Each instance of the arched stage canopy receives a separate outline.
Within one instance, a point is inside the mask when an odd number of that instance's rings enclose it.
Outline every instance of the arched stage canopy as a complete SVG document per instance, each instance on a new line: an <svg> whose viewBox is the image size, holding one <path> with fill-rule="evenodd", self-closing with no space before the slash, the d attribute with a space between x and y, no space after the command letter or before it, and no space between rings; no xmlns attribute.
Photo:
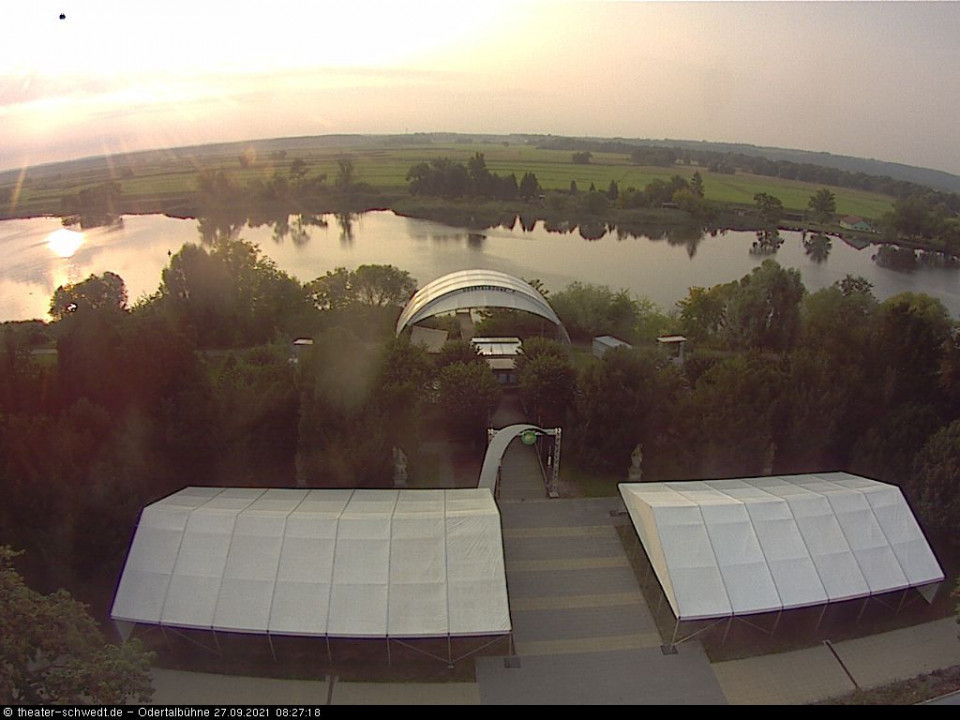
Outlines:
<svg viewBox="0 0 960 720"><path fill-rule="evenodd" d="M502 272L491 270L472 269L454 272L434 280L416 292L404 308L397 322L396 331L397 336L407 327L427 318L463 309L483 307L494 307L521 310L541 316L558 326L565 340L569 341L569 337L559 318L542 295L523 280Z"/></svg>
<svg viewBox="0 0 960 720"><path fill-rule="evenodd" d="M778 611L866 597L915 587L927 596L945 577L898 487L837 471L833 473L705 481L619 484L620 492L646 553L678 621L699 620Z"/></svg>

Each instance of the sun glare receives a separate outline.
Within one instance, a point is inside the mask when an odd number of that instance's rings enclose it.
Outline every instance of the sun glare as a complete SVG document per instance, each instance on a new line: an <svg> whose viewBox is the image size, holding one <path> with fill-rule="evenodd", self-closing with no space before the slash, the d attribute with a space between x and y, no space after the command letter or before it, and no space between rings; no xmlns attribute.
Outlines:
<svg viewBox="0 0 960 720"><path fill-rule="evenodd" d="M53 232L48 236L47 241L48 246L53 253L62 258L71 258L74 254L84 242L84 236L82 232L73 231L66 228L62 228Z"/></svg>

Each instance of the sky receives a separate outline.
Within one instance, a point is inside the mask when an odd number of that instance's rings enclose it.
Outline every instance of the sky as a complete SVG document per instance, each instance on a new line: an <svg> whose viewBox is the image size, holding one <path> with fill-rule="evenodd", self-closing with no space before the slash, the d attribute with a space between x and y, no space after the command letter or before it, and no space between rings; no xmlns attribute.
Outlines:
<svg viewBox="0 0 960 720"><path fill-rule="evenodd" d="M3 6L4 39L0 44L0 169L123 151L271 137L349 133L460 132L704 140L784 147L893 161L960 174L960 2L630 2L490 0L304 2L300 0L230 3L219 0L166 0L154 3L125 0L12 0Z"/></svg>

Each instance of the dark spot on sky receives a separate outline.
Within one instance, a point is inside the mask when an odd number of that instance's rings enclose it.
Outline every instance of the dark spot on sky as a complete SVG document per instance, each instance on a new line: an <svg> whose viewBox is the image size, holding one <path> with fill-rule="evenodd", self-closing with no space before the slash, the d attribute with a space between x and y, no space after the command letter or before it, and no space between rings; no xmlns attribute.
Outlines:
<svg viewBox="0 0 960 720"><path fill-rule="evenodd" d="M63 13L62 12L59 16L59 19L64 20L66 17L67 16Z"/></svg>

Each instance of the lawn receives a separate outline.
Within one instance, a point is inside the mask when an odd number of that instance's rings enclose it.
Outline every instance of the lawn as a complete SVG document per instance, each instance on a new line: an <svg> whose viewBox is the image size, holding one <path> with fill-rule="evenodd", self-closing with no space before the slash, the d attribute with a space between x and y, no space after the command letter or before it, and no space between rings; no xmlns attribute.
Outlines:
<svg viewBox="0 0 960 720"><path fill-rule="evenodd" d="M569 151L543 149L523 144L459 142L425 144L421 141L402 146L360 138L352 145L333 147L318 137L315 147L298 147L287 152L261 153L248 168L240 165L240 145L226 151L222 146L201 147L173 152L165 151L100 163L89 161L31 169L18 202L19 208L52 214L60 210L60 196L112 179L119 181L126 196L176 198L195 191L197 172L204 169L223 169L232 181L242 186L256 179L267 180L276 172L286 175L293 160L301 159L306 163L308 179L325 173L329 185L337 176L339 158L349 157L354 163L356 181L367 183L381 190L394 192L407 189L406 175L413 165L443 157L464 163L477 152L483 153L489 170L501 175L515 174L518 180L527 172L534 172L545 190L567 190L573 180L584 192L592 185L604 192L614 180L622 190L631 187L642 189L654 179L667 180L675 174L688 178L700 168L708 201L752 205L755 193L764 192L779 197L788 211L804 211L810 198L822 185L746 174L727 175L713 173L695 166L643 167L632 164L625 155L617 153L594 153L589 164L575 164ZM838 213L878 218L891 207L891 197L847 188L831 188L836 197Z"/></svg>

